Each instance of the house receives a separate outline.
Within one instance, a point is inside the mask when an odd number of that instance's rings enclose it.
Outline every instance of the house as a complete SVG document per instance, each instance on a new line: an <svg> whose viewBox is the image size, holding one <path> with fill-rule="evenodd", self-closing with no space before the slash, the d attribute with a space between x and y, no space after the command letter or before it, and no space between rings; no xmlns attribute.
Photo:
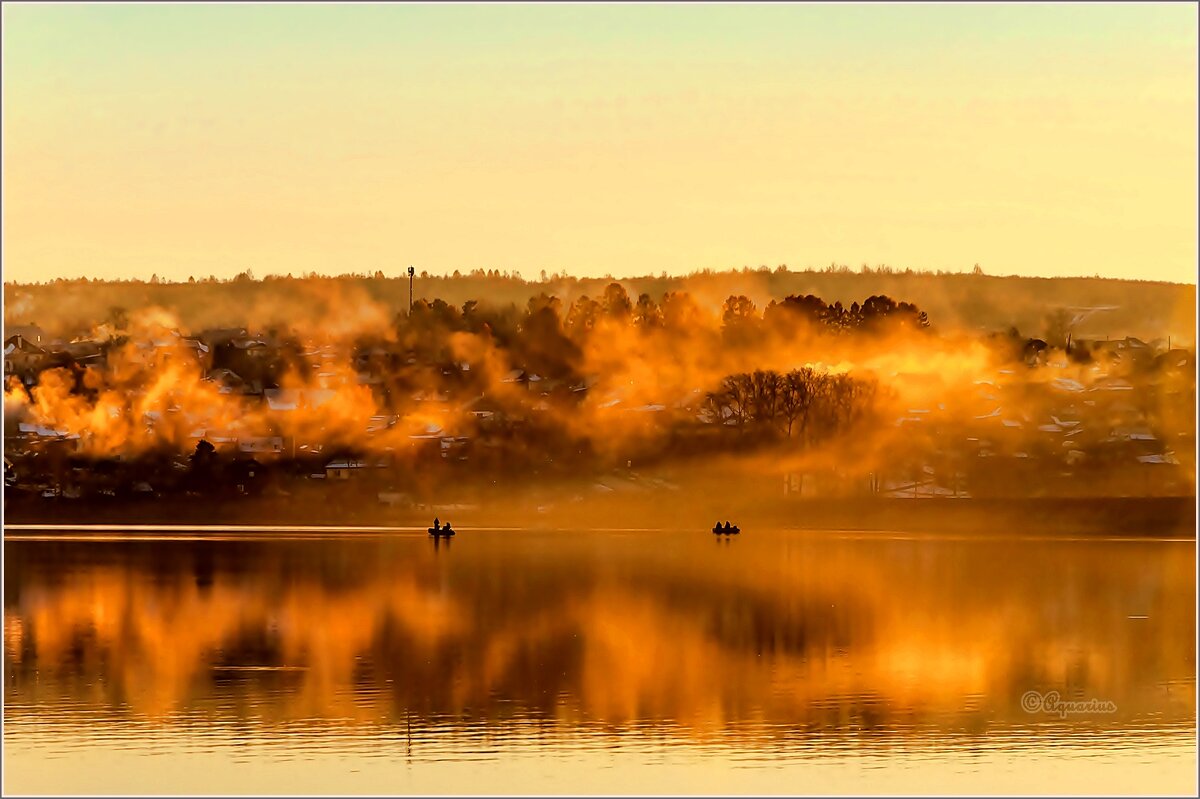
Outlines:
<svg viewBox="0 0 1200 799"><path fill-rule="evenodd" d="M88 340L79 340L55 347L55 355L64 355L75 363L83 367L89 367L102 366L106 359L105 353L99 342Z"/></svg>
<svg viewBox="0 0 1200 799"><path fill-rule="evenodd" d="M425 441L440 440L443 436L443 428L438 424L434 422L429 422L424 427L424 432L410 434L408 438L414 441L427 440Z"/></svg>
<svg viewBox="0 0 1200 799"><path fill-rule="evenodd" d="M8 325L4 327L8 339L18 335L35 345L41 346L48 342L49 340L45 333L38 325L32 324L25 325Z"/></svg>
<svg viewBox="0 0 1200 799"><path fill-rule="evenodd" d="M212 349L218 346L226 345L236 339L244 338L247 334L246 328L219 328L215 329L208 329L201 332L196 338L208 347Z"/></svg>
<svg viewBox="0 0 1200 799"><path fill-rule="evenodd" d="M466 460L471 441L469 437L463 436L444 436L440 441L441 457L448 460Z"/></svg>
<svg viewBox="0 0 1200 799"><path fill-rule="evenodd" d="M1051 385L1058 390L1072 392L1083 392L1084 386L1077 381L1067 378L1060 378L1053 379Z"/></svg>
<svg viewBox="0 0 1200 799"><path fill-rule="evenodd" d="M20 422L17 428L20 436L50 439L69 437L69 431L65 429L55 429L31 423Z"/></svg>
<svg viewBox="0 0 1200 799"><path fill-rule="evenodd" d="M263 390L264 396L271 411L288 412L297 410L301 400L301 392L297 389L286 389L275 388Z"/></svg>
<svg viewBox="0 0 1200 799"><path fill-rule="evenodd" d="M443 391L434 389L428 390L420 390L413 392L410 396L414 402L423 403L447 403L450 399L449 394Z"/></svg>
<svg viewBox="0 0 1200 799"><path fill-rule="evenodd" d="M262 466L256 459L239 457L229 465L229 475L240 493L247 494L258 493L263 483L264 475Z"/></svg>
<svg viewBox="0 0 1200 799"><path fill-rule="evenodd" d="M358 477L362 475L366 465L365 461L353 459L341 459L328 462L325 467L325 475L328 479L339 480L348 480L352 477Z"/></svg>
<svg viewBox="0 0 1200 799"><path fill-rule="evenodd" d="M1089 390L1093 391L1129 391L1133 390L1132 384L1127 380L1117 377L1105 375L1098 378Z"/></svg>
<svg viewBox="0 0 1200 799"><path fill-rule="evenodd" d="M6 378L10 376L16 376L28 384L44 367L49 359L49 353L39 345L19 334L11 336L5 341L4 352L4 370Z"/></svg>
<svg viewBox="0 0 1200 799"><path fill-rule="evenodd" d="M1154 464L1179 465L1179 461L1175 456L1173 452L1160 453L1137 456L1138 462L1145 464Z"/></svg>
<svg viewBox="0 0 1200 799"><path fill-rule="evenodd" d="M186 336L180 336L175 344L180 351L187 353L190 358L200 365L202 369L206 370L211 368L213 363L213 355L211 348L195 337Z"/></svg>
<svg viewBox="0 0 1200 799"><path fill-rule="evenodd" d="M1109 440L1116 441L1155 441L1158 439L1149 428L1143 427L1118 427L1113 429Z"/></svg>
<svg viewBox="0 0 1200 799"><path fill-rule="evenodd" d="M284 451L284 440L282 436L250 436L238 438L238 448L240 452L267 453L279 454Z"/></svg>
<svg viewBox="0 0 1200 799"><path fill-rule="evenodd" d="M227 368L218 368L211 371L204 379L217 385L219 394L231 394L242 393L245 387L246 383L238 374Z"/></svg>
<svg viewBox="0 0 1200 799"><path fill-rule="evenodd" d="M263 358L271 354L271 349L266 342L259 339L245 338L238 338L231 342L232 346L237 350L245 353L248 357L255 358Z"/></svg>
<svg viewBox="0 0 1200 799"><path fill-rule="evenodd" d="M512 411L492 396L481 394L459 405L459 412L473 417L480 430L492 429L509 419Z"/></svg>
<svg viewBox="0 0 1200 799"><path fill-rule="evenodd" d="M396 424L398 417L394 415L375 415L370 418L367 425L366 432L370 434L382 432L391 428Z"/></svg>
<svg viewBox="0 0 1200 799"><path fill-rule="evenodd" d="M1156 354L1155 348L1135 337L1126 337L1122 339L1087 342L1088 347L1092 353L1106 356L1112 360L1128 363L1141 364L1152 360Z"/></svg>
<svg viewBox="0 0 1200 799"><path fill-rule="evenodd" d="M932 478L911 481L887 480L878 484L877 493L884 497L910 499L945 497L960 497L969 498L969 494L965 491L952 489L941 485Z"/></svg>

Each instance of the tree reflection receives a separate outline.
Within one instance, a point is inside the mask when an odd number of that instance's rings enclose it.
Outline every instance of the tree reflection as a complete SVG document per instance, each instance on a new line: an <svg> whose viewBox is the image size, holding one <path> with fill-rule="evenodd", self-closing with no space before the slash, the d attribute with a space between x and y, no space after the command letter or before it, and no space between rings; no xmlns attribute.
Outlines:
<svg viewBox="0 0 1200 799"><path fill-rule="evenodd" d="M179 710L279 721L300 718L429 724L445 718L530 716L567 723L669 722L699 734L732 726L885 729L995 722L1029 723L1016 701L1025 690L1054 687L1065 695L1115 700L1122 720L1152 714L1195 719L1192 692L1159 689L1194 676L1194 579L1190 546L1121 543L1022 544L1023 561L1012 543L881 542L765 536L714 549L706 537L669 539L656 548L632 536L597 542L591 534L562 537L480 535L449 552L419 540L274 544L8 544L5 640L8 703L69 700L168 721Z"/></svg>

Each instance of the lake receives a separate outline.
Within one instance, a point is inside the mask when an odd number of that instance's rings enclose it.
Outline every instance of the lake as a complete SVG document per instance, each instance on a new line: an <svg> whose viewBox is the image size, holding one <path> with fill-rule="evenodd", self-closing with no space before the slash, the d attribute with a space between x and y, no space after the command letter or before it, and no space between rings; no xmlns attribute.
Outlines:
<svg viewBox="0 0 1200 799"><path fill-rule="evenodd" d="M948 536L757 530L722 539L702 530L460 530L455 540L436 543L421 531L208 528L203 530L6 530L4 605L5 669L5 792L174 793L1194 793L1196 789L1195 541Z"/></svg>

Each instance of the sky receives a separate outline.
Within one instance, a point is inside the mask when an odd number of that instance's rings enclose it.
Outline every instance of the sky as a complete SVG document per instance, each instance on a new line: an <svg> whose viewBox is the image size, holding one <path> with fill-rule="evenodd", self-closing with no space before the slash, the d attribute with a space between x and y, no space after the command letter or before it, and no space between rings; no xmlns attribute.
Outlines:
<svg viewBox="0 0 1200 799"><path fill-rule="evenodd" d="M325 273L472 269L624 276L785 264L794 269L840 264L965 271L979 263L987 274L1084 275L1195 282L1197 258L1197 10L1194 4L928 5L312 5L3 4L3 264L5 281L39 281L59 277L128 278Z"/></svg>

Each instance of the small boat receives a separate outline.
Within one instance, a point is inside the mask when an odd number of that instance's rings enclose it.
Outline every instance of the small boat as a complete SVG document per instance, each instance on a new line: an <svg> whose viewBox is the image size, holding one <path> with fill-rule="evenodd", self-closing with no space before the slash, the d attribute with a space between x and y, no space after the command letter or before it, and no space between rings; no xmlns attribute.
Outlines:
<svg viewBox="0 0 1200 799"><path fill-rule="evenodd" d="M428 534L433 537L437 538L441 537L446 538L454 536L456 533L448 523L444 526L437 526L428 528Z"/></svg>
<svg viewBox="0 0 1200 799"><path fill-rule="evenodd" d="M730 526L728 522L723 526L719 523L712 528L712 533L719 535L731 535L740 533L740 529L737 525Z"/></svg>

